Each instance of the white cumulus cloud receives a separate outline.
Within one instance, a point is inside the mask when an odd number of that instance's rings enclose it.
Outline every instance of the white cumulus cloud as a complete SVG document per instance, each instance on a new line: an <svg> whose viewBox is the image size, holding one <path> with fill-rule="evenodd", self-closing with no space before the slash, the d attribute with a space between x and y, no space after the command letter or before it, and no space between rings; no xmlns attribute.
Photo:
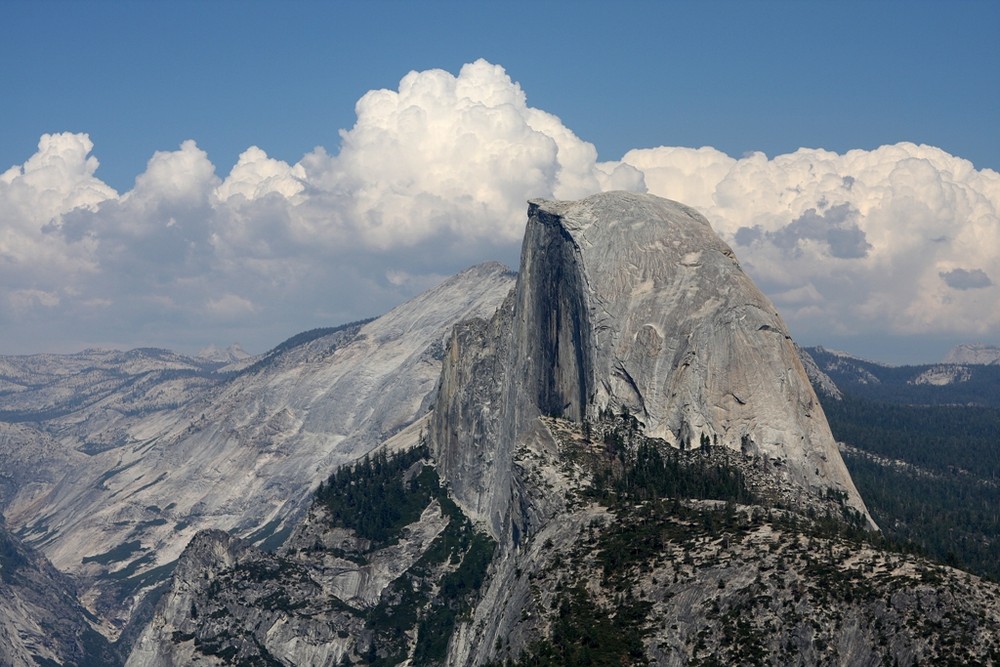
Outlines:
<svg viewBox="0 0 1000 667"><path fill-rule="evenodd" d="M78 207L93 207L103 201L116 197L117 193L94 175L99 165L98 159L90 155L94 145L86 134L61 133L43 135L39 141L37 152L21 166L13 166L0 175L0 190L6 207L17 208L17 214L5 219L5 223L37 223Z"/></svg>
<svg viewBox="0 0 1000 667"><path fill-rule="evenodd" d="M222 200L227 200L235 196L241 196L248 200L256 200L272 193L291 199L303 191L306 173L302 165L291 166L282 161L271 158L260 148L253 146L242 153L227 178L215 191L215 195Z"/></svg>
<svg viewBox="0 0 1000 667"><path fill-rule="evenodd" d="M686 202L700 209L733 247L746 269L775 301L794 330L817 338L828 332L847 334L879 332L902 334L927 333L984 336L1000 335L1000 295L994 277L1000 276L1000 174L991 170L976 170L971 163L930 146L901 143L869 151L855 150L842 154L808 148L769 159L760 152L738 160L712 149L659 148L630 151L622 160L643 171L650 192Z"/></svg>
<svg viewBox="0 0 1000 667"><path fill-rule="evenodd" d="M398 90L378 90L367 93L356 105L357 121L353 128L341 133L342 147L336 158L314 157L309 174L324 191L344 195L342 210L347 223L366 245L381 249L399 245L412 245L446 235L461 243L480 244L485 236L506 243L517 243L523 230L525 201L533 197L576 198L599 190L612 180L616 187L643 189L640 173L626 168L610 173L598 166L596 148L576 136L553 115L528 106L524 92L501 67L481 60L464 66L457 76L441 70L408 73L400 82Z"/></svg>
<svg viewBox="0 0 1000 667"><path fill-rule="evenodd" d="M946 332L978 337L1000 335L1000 175L928 146L903 144L840 154L810 148L771 158L759 153L737 159L712 148L663 147L635 149L616 161L599 162L596 149L551 114L529 106L525 93L500 66L481 60L464 66L457 75L440 70L409 72L394 90L373 90L357 101L355 126L342 131L336 153L318 147L293 165L270 157L257 146L248 147L228 174L220 177L209 157L193 140L154 154L130 191L120 194L99 180L93 145L86 134L44 134L35 155L0 174L0 322L14 351L73 349L92 344L160 344L190 351L239 339L258 351L300 330L374 315L469 264L490 259L516 263L528 198L576 198L608 189L647 190L698 207L736 251L746 269L772 297L796 332Z"/></svg>

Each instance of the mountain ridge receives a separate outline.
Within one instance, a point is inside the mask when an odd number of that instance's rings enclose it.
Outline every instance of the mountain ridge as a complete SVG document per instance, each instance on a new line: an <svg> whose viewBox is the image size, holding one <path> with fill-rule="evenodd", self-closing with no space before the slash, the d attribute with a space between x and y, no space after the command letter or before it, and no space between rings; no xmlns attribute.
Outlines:
<svg viewBox="0 0 1000 667"><path fill-rule="evenodd" d="M130 624L133 612L165 577L187 542L200 528L222 528L258 543L278 541L291 530L292 520L306 508L311 492L331 469L358 458L425 414L438 379L443 340L456 320L492 312L511 286L510 270L495 262L473 267L371 322L354 325L286 349L237 373L196 379L201 385L187 384L186 401L169 409L130 412L120 409L120 394L108 390L79 405L72 404L74 387L88 377L68 372L70 391L54 385L53 391L67 407L51 419L25 423L20 433L0 441L9 459L30 461L45 457L54 465L41 475L26 464L6 480L4 515L21 538L42 550L60 570L78 576L87 605L105 621L101 629L113 638ZM141 353L116 353L139 361L148 357ZM77 367L87 369L87 360L77 360ZM184 364L199 363L184 357Z"/></svg>
<svg viewBox="0 0 1000 667"><path fill-rule="evenodd" d="M1000 365L975 363L938 363L895 366L867 360L818 346L802 348L800 352L804 365L813 369L810 378L818 390L830 396L846 393L873 400L918 405L957 405L1000 406Z"/></svg>

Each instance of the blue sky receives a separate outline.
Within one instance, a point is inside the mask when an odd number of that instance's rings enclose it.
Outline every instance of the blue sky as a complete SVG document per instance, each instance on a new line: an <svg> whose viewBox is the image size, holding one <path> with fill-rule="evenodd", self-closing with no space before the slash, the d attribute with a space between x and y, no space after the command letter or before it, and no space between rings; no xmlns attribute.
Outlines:
<svg viewBox="0 0 1000 667"><path fill-rule="evenodd" d="M258 145L273 156L293 163L318 144L336 151L339 130L354 124L354 102L370 89L393 88L407 71L440 68L453 72L478 58L502 65L528 94L531 105L557 115L580 137L595 144L602 159L618 159L630 148L664 145L713 146L735 157L757 149L774 156L803 146L842 151L904 141L931 144L982 166L1000 170L1000 39L1000 2L640 2L636 3L562 2L50 2L7 2L0 34L5 108L0 137L0 166L25 161L43 132L88 131L102 165L97 175L120 191L128 188L155 150L168 150L193 137L223 172L247 146Z"/></svg>
<svg viewBox="0 0 1000 667"><path fill-rule="evenodd" d="M998 198L989 171L1000 169L1000 39L1000 2L532 2L168 2L38 2L4 3L0 25L0 84L5 100L0 125L0 171L28 163L45 133L86 133L100 167L90 175L122 195L131 191L157 151L178 153L184 141L193 140L222 182L245 150L256 145L270 158L294 166L321 146L329 159L341 152L342 132L361 125L355 106L369 90L398 91L406 73L441 69L453 76L479 59L500 67L525 96L527 107L550 113L580 141L594 145L599 163L621 160L631 149L707 146L738 160L761 150L770 160L810 147L841 154L905 142L937 148L946 158L909 155L951 175L950 157L970 161L979 176L961 186L984 196L992 207L965 236L989 239ZM205 302L246 305L245 313L223 322L184 309L192 294L171 294L166 284L186 276L214 286L241 279L224 267L239 261L240 244L233 243L198 265L153 261L161 279L127 294L112 286L129 282L135 265L94 251L111 248L112 226L122 239L121 219L130 213L106 192L88 204L102 210L71 227L60 222L63 248L52 249L52 233L4 250L24 262L53 261L46 278L8 267L3 279L19 291L0 304L7 353L90 345L165 345L190 352L202 344L240 341L257 352L300 330L383 309L460 267L459 262L517 258L511 233L470 235L466 248L439 265L419 257L430 236L394 248L365 236L366 268L347 267L345 255L334 251L314 261L341 263L337 281L372 289L363 299L325 294L325 305L302 297L299 317L264 302L289 295L222 288ZM758 229L758 246L734 247L805 343L815 343L823 332L861 353L879 353L879 342L900 336L914 355L934 355L953 340L980 339L997 343L1000 323L973 323L950 299L961 296L969 313L995 305L1000 274L996 251L961 263L962 249L949 256L929 253L920 277L942 283L940 318L922 318L914 314L929 307L914 298L895 319L879 315L879 302L909 296L886 293L852 310L835 299L858 289L848 280L838 289L836 276L855 271L839 256L823 276L776 275L763 265L774 259L760 243L781 238L764 217L741 219L707 204L701 207L731 244L740 228ZM855 218L813 217L833 225L857 225L873 249L864 281L910 280L902 265L878 275L880 229L909 223L868 214L864 202L850 201ZM808 325L808 315L832 303L849 326ZM219 226L203 229L191 223L186 241L191 245L222 237ZM960 237L955 219L942 231L925 230L924 242ZM344 174L346 159L320 168L314 159L311 173ZM807 210L802 202L785 211L784 226L800 221ZM170 306L154 318L139 303L169 302ZM47 222L0 220L8 228L38 228ZM263 252L271 262L296 260L290 245L285 253ZM554 181L544 197L577 192ZM116 315L87 318L87 303ZM855 178L856 161L831 169ZM819 238L798 238L807 256ZM666 197L686 190L663 183ZM240 211L258 223L268 213ZM332 279L317 269L303 269L317 279ZM137 264L151 258L130 247ZM794 292L796 279L814 290ZM66 203L51 213L69 216ZM526 185L512 196L535 192ZM67 292L65 280L82 286Z"/></svg>

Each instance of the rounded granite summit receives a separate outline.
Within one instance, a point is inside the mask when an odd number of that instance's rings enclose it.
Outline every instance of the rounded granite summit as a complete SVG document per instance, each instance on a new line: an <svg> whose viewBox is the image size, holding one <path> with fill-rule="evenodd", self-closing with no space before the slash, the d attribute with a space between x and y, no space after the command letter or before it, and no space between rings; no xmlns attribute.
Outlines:
<svg viewBox="0 0 1000 667"><path fill-rule="evenodd" d="M607 191L578 201L531 200L511 318L511 336L501 434L516 439L538 415L556 415L579 422L597 416L601 410L626 408L644 423L647 435L662 438L677 448L697 448L705 441L768 460L785 484L808 496L823 497L832 491L867 517L867 511L842 460L822 410L785 325L774 306L742 270L735 255L697 211L683 204L646 194Z"/></svg>

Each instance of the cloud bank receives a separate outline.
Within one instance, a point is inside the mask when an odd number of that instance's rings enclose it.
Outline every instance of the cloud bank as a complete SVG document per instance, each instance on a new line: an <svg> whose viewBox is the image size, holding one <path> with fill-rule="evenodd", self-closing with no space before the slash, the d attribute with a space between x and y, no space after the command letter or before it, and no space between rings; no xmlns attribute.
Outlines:
<svg viewBox="0 0 1000 667"><path fill-rule="evenodd" d="M633 150L622 161L642 171L649 191L686 202L702 210L796 331L821 340L824 334L929 334L976 338L1000 336L1000 293L995 282L1000 278L1000 174L991 170L977 171L971 163L934 147L902 143L869 151L853 150L843 155L808 148L770 159L759 153L737 160L712 149L661 148Z"/></svg>
<svg viewBox="0 0 1000 667"><path fill-rule="evenodd" d="M841 155L809 148L769 159L760 153L736 159L711 148L660 147L632 150L616 162L599 162L594 146L578 137L554 115L529 106L524 92L501 67L479 60L454 75L440 70L409 73L395 90L370 91L357 102L355 127L342 131L336 155L318 147L292 166L250 146L224 178L194 141L154 154L130 191L120 194L99 180L93 144L85 133L43 135L34 156L0 174L0 324L6 334L2 353L76 349L88 345L162 345L188 351L237 340L257 352L300 330L377 314L469 264L491 258L516 263L528 198L576 198L610 188L645 191L682 201L701 210L776 304L798 337L835 333L951 334L973 338L1000 336L1000 175L934 148L905 143Z"/></svg>

